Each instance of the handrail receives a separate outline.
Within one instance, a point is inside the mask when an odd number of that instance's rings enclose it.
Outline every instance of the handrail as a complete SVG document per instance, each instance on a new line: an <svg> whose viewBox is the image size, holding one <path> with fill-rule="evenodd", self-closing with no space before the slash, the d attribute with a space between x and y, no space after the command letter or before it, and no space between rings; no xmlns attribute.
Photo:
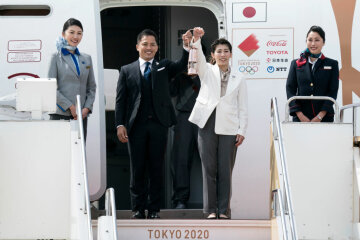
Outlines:
<svg viewBox="0 0 360 240"><path fill-rule="evenodd" d="M280 189L275 189L274 191L273 189L273 194L275 201L274 212L276 216L277 209L276 208L276 200L277 198L279 202L279 206L280 210L279 210L281 218L281 222L283 231L283 238L284 240L288 240L288 236L287 231L285 217L284 209L283 205L282 194Z"/></svg>
<svg viewBox="0 0 360 240"><path fill-rule="evenodd" d="M294 100L328 100L333 102L335 106L335 123L339 123L340 122L339 113L339 106L335 99L325 96L295 96L290 98L289 98L286 104L285 113L285 122L288 122L289 120L289 104Z"/></svg>
<svg viewBox="0 0 360 240"><path fill-rule="evenodd" d="M360 107L360 103L353 103L355 104L350 104L340 107L340 112L341 112L346 109L356 107Z"/></svg>
<svg viewBox="0 0 360 240"><path fill-rule="evenodd" d="M290 220L290 225L292 237L293 240L297 240L297 235L294 217L293 214L293 205L292 203L290 189L288 181L288 175L287 171L286 158L283 142L283 137L282 128L280 122L279 113L277 104L277 100L275 97L271 99L271 115L273 119L272 123L273 125L273 129L274 139L279 141L279 145L280 157L282 166L283 174L283 178L285 190L286 201L288 208L288 213Z"/></svg>
<svg viewBox="0 0 360 240"><path fill-rule="evenodd" d="M340 121L343 122L343 116L344 110L352 108L352 114L353 134L354 140L353 138L354 144L358 146L360 142L360 136L355 136L358 134L356 133L357 127L357 115L355 111L356 108L360 107L360 103L355 103L353 104L349 104L341 107L340 110Z"/></svg>
<svg viewBox="0 0 360 240"><path fill-rule="evenodd" d="M80 140L81 146L81 154L83 169L83 176L85 191L85 205L84 212L87 216L88 224L88 239L92 240L93 238L92 227L91 218L89 190L88 183L87 167L86 158L85 141L84 136L83 121L82 117L81 104L80 95L77 95L76 100L77 98L77 105L76 103L77 111L77 118L79 126L79 134L78 139Z"/></svg>
<svg viewBox="0 0 360 240"><path fill-rule="evenodd" d="M112 216L113 227L112 231L113 231L114 238L112 239L116 240L118 239L117 236L117 232L116 215L115 196L113 187L106 190L105 199L105 206L106 216Z"/></svg>
<svg viewBox="0 0 360 240"><path fill-rule="evenodd" d="M357 107L360 107L360 103L355 103L353 104L349 104L341 107L340 110L340 120L342 123L343 119L343 114L344 110L351 108L353 108L353 109Z"/></svg>

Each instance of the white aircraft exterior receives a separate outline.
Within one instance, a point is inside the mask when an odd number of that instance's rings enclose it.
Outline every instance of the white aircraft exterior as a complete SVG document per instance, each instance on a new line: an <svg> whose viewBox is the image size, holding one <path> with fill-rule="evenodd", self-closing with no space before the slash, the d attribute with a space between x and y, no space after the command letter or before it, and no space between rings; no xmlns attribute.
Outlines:
<svg viewBox="0 0 360 240"><path fill-rule="evenodd" d="M101 12L115 8L146 6L168 6L165 33L166 58L176 59L180 53L177 42L179 31L191 28L197 24L205 29L205 37L208 33L213 38L226 37L233 45L232 67L244 73L247 80L249 103L249 126L244 144L238 150L233 176L232 210L233 218L242 219L269 219L270 163L270 137L269 132L270 110L270 101L272 97L277 97L280 108L280 117L284 120L286 99L285 84L291 60L299 57L300 52L305 49L305 39L308 29L313 25L320 25L326 31L326 41L323 52L326 56L338 60L340 71L340 85L337 101L339 106L359 102L360 86L357 81L360 75L360 58L356 56L360 51L360 22L355 20L360 18L360 0L318 0L314 1L278 0L246 1L234 0L100 0L0 0L0 28L2 32L0 36L0 100L7 101L4 97L16 93L16 77L46 77L51 54L56 51L55 40L61 33L63 24L70 16L79 19L84 27L84 35L79 50L92 55L97 86L94 110L89 119L87 149L90 193L92 200L100 199L106 189L106 127L105 110L113 112L116 84L116 71L104 70L104 59ZM23 16L16 13L17 9L20 13L24 9L38 9L38 16ZM24 118L28 117L3 111L0 114L1 119ZM117 50L121 56L122 49L131 48L135 49L135 39L128 39L128 43L120 46ZM200 9L205 9L213 15L211 21L202 14L196 14ZM8 15L9 9L15 13Z"/></svg>

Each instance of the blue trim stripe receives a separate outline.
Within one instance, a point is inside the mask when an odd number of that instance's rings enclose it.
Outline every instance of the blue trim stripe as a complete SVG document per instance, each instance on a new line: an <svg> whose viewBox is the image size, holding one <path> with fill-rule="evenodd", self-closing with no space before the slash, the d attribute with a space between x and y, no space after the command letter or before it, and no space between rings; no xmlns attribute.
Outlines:
<svg viewBox="0 0 360 240"><path fill-rule="evenodd" d="M78 62L75 56L73 56L75 55L70 53L71 56L75 64L78 75L80 75L80 70Z"/></svg>
<svg viewBox="0 0 360 240"><path fill-rule="evenodd" d="M66 110L65 110L58 104L56 105L64 112L66 112Z"/></svg>
<svg viewBox="0 0 360 240"><path fill-rule="evenodd" d="M78 61L74 54L73 54L66 49L64 48L62 48L61 51L64 56L66 56L70 54L72 58L76 68L78 75L80 75L80 70ZM76 48L74 52L76 55L80 55L80 53L78 49Z"/></svg>
<svg viewBox="0 0 360 240"><path fill-rule="evenodd" d="M64 48L61 49L62 54L66 56L66 55L70 54L70 52Z"/></svg>

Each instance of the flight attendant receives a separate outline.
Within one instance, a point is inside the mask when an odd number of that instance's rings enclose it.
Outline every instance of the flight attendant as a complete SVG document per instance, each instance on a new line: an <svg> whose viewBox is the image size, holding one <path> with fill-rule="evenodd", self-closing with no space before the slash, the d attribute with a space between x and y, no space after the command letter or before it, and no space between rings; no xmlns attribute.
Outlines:
<svg viewBox="0 0 360 240"><path fill-rule="evenodd" d="M48 78L57 78L57 108L56 113L50 115L50 120L56 120L65 119L63 120L76 119L79 117L83 119L84 127L84 134L86 140L87 124L87 117L92 111L95 98L96 86L92 62L91 56L84 53L80 53L78 46L82 39L83 35L83 28L81 22L73 18L70 18L64 23L62 35L57 42L57 52L52 55L48 74ZM81 111L81 116L78 116L76 110L76 96L80 94L82 113Z"/></svg>
<svg viewBox="0 0 360 240"><path fill-rule="evenodd" d="M232 46L227 40L222 38L215 40L211 47L212 64L207 63L201 48L200 37L204 35L204 30L198 27L193 29L194 37L194 45L198 50L198 63L197 67L198 73L201 83L199 94L189 119L193 123L199 127L198 140L200 157L202 162L203 178L203 201L204 213L208 214L207 219L229 219L231 216L230 201L231 197L231 187L232 171L234 166L237 147L241 145L244 140L248 122L247 93L246 83L240 72L230 66L229 61L232 55Z"/></svg>
<svg viewBox="0 0 360 240"><path fill-rule="evenodd" d="M322 52L322 49L325 43L325 32L320 26L312 26L309 30L306 37L306 42L307 48L301 53L300 58L291 62L288 78L287 77L286 90L288 99L294 96L326 96L334 98L336 101L339 84L339 70L337 61L326 57ZM293 117L293 122L334 122L334 115L333 102L326 100L295 100L290 103L290 113Z"/></svg>

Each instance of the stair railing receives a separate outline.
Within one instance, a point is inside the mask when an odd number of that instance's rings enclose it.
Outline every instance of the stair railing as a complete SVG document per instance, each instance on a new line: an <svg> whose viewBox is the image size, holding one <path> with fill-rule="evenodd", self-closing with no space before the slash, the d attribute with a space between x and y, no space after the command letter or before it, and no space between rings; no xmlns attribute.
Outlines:
<svg viewBox="0 0 360 240"><path fill-rule="evenodd" d="M350 109L352 110L352 116L353 134L354 156L354 174L355 176L354 181L356 187L354 189L354 222L358 225L360 220L359 217L359 213L358 211L359 207L360 185L360 160L359 156L360 138L359 133L360 135L360 131L358 128L358 124L359 126L357 115L357 111L360 106L360 103L356 103L352 104L346 105L340 108L340 121L344 123L344 114L345 110ZM360 233L358 229L357 232L354 237L360 237Z"/></svg>
<svg viewBox="0 0 360 240"><path fill-rule="evenodd" d="M290 98L289 98L286 104L285 113L285 122L288 122L289 120L289 113L290 111L289 106L290 102L294 101L295 100L328 100L333 102L335 107L335 117L334 121L335 123L339 123L340 122L339 113L339 106L335 99L325 96L295 96Z"/></svg>
<svg viewBox="0 0 360 240"><path fill-rule="evenodd" d="M77 118L79 126L79 132L78 139L80 140L81 148L81 158L83 169L83 174L82 172L83 177L85 192L84 191L85 197L85 202L83 212L87 216L88 228L88 239L91 240L93 239L92 227L91 218L89 189L88 182L87 166L86 157L86 152L84 134L83 123L81 105L80 95L77 95L77 105L76 103L77 111Z"/></svg>
<svg viewBox="0 0 360 240"><path fill-rule="evenodd" d="M116 210L114 189L110 188L106 190L105 199L105 208L106 216L112 216L112 221L113 227L112 231L114 236L113 239L115 240L119 239L117 237L117 226L116 219L117 221L116 214Z"/></svg>
<svg viewBox="0 0 360 240"><path fill-rule="evenodd" d="M273 134L274 141L277 140L278 142L280 157L282 168L279 172L279 176L282 172L282 179L284 184L283 195L278 198L285 197L286 201L285 202L285 206L283 206L280 212L286 213L289 217L290 229L291 233L291 237L293 240L297 240L297 233L296 228L293 211L293 207L288 179L287 163L285 151L283 141L283 134L278 109L277 100L275 97L271 99L271 114ZM283 233L287 235L287 229L284 221L283 228L284 226ZM279 203L281 201L279 198ZM287 209L287 212L284 210ZM278 204L281 205L283 204Z"/></svg>
<svg viewBox="0 0 360 240"><path fill-rule="evenodd" d="M360 145L360 136L358 136L358 126L357 111L360 106L360 103L354 103L356 104L351 104L343 106L340 109L340 121L343 122L344 120L344 111L351 108L352 110L352 115L353 133L353 139L355 147Z"/></svg>
<svg viewBox="0 0 360 240"><path fill-rule="evenodd" d="M273 191L274 206L274 211L276 215L278 211L277 206L277 201L279 204L279 213L280 211L282 229L283 237L284 240L288 240L288 236L286 231L285 230L287 229L286 224L284 206L282 197L282 193L280 189L276 189L274 190Z"/></svg>

